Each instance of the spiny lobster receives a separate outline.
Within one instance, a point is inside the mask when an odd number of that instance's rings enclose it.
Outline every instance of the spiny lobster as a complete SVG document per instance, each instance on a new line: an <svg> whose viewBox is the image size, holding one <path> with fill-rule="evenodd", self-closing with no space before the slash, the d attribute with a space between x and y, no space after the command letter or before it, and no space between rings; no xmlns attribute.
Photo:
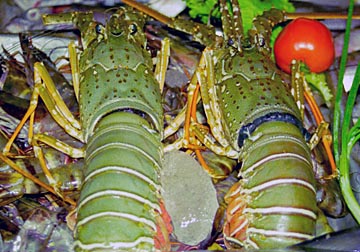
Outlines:
<svg viewBox="0 0 360 252"><path fill-rule="evenodd" d="M185 134L171 148L196 148L198 140L215 153L239 160L242 164L239 174L240 180L230 190L225 197L228 204L223 232L227 248L260 248L285 247L314 237L317 214L315 182L310 150L305 139L308 134L303 125L300 111L296 102L276 65L270 57L270 37L272 29L276 24L285 21L284 12L276 9L266 11L254 20L252 28L245 37L242 27L240 7L237 0L230 1L232 6L232 15L230 15L226 0L220 0L222 26L224 34L222 38L216 37L213 27L176 19L170 19L161 15L130 0L124 0L125 3L137 8L172 27L193 35L193 39L206 46L188 89L188 106L165 131L165 136L174 133L184 121ZM199 91L212 136L201 124L196 123L195 109ZM190 137L192 131L196 139Z"/></svg>
<svg viewBox="0 0 360 252"><path fill-rule="evenodd" d="M145 22L145 16L128 8L119 8L109 19L105 26L95 21L92 12L81 13L79 12L54 15L45 15L43 19L45 24L73 24L80 30L83 50L77 58L74 42L69 45L70 61L72 72L74 90L79 102L81 125L74 117L63 103L45 67L40 63L35 63L35 84L30 106L4 151L8 151L17 133L30 116L31 125L39 94L53 117L70 135L87 144L85 149L75 149L44 134L29 133L29 139L34 148L35 153L41 162L45 163L39 143L43 142L73 157L85 157L85 176L77 208L77 221L75 229L75 251L114 251L125 250L148 251L156 248L169 249L167 229L162 215L167 211L162 206L160 192L161 187L159 175L162 165L162 147L161 140L163 129L163 115L159 83L154 76L152 58L146 48L146 39L142 30ZM160 59L160 64L166 68L166 51Z"/></svg>

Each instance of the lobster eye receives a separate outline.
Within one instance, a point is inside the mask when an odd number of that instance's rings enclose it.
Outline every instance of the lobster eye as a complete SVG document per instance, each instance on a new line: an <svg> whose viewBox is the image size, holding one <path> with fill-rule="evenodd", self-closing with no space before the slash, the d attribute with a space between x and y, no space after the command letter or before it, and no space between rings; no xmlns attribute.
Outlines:
<svg viewBox="0 0 360 252"><path fill-rule="evenodd" d="M234 45L234 40L231 38L230 37L227 43L229 47L230 46Z"/></svg>
<svg viewBox="0 0 360 252"><path fill-rule="evenodd" d="M258 44L260 47L264 47L265 45L265 41L264 37L260 36L258 38Z"/></svg>
<svg viewBox="0 0 360 252"><path fill-rule="evenodd" d="M133 35L137 32L137 25L136 24L132 24L129 26L130 32L130 34Z"/></svg>
<svg viewBox="0 0 360 252"><path fill-rule="evenodd" d="M103 34L103 26L100 24L96 24L95 29L96 33L99 34Z"/></svg>

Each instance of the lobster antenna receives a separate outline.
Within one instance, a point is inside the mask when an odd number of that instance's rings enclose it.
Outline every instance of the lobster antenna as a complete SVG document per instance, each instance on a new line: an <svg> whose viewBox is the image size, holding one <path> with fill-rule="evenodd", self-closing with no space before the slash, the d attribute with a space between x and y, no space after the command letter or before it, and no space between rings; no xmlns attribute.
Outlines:
<svg viewBox="0 0 360 252"><path fill-rule="evenodd" d="M240 9L239 1L237 0L232 0L231 3L233 7L233 11L232 9L233 15L233 23L235 31L235 36L238 38L236 39L241 39L244 35L243 23L242 22L242 17Z"/></svg>
<svg viewBox="0 0 360 252"><path fill-rule="evenodd" d="M347 14L338 13L330 12L312 12L310 13L286 13L286 19L289 20L295 19L300 17L304 17L314 19L345 19L347 18ZM147 6L132 0L122 0L122 2L137 9L140 9L146 14L153 17L159 21L163 23L168 25L172 23L173 23L172 18L170 18L154 10ZM356 20L360 19L360 14L355 14L351 17Z"/></svg>
<svg viewBox="0 0 360 252"><path fill-rule="evenodd" d="M225 0L221 0L220 3L220 11L222 12L221 19L224 37L224 40L228 42L229 40L234 41L235 37L234 39L233 27L234 29L232 16L231 16L226 2L228 2Z"/></svg>
<svg viewBox="0 0 360 252"><path fill-rule="evenodd" d="M347 19L347 14L338 13L330 12L312 12L308 13L286 13L285 16L286 19L289 20L295 19L301 17L313 19ZM360 14L356 14L352 16L352 19L360 20Z"/></svg>
<svg viewBox="0 0 360 252"><path fill-rule="evenodd" d="M114 12L118 10L118 7L112 7L110 8L109 8L105 10L105 14L112 14L112 12Z"/></svg>
<svg viewBox="0 0 360 252"><path fill-rule="evenodd" d="M173 22L174 21L170 18L156 11L145 5L139 3L135 1L127 0L122 0L122 2L126 4L135 8L136 9L140 10L146 14L167 25L171 25Z"/></svg>
<svg viewBox="0 0 360 252"><path fill-rule="evenodd" d="M122 2L138 10L139 10L155 19L172 28L178 29L180 31L193 35L193 40L199 42L204 45L208 46L212 46L216 41L216 36L214 27L200 23L190 22L184 19L170 18L154 10L149 7L139 3L133 0L123 0Z"/></svg>

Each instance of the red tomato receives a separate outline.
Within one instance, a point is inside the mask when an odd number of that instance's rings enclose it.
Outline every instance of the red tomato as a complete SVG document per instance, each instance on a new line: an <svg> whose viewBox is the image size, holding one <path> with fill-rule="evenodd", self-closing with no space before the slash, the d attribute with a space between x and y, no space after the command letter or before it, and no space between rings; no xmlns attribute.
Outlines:
<svg viewBox="0 0 360 252"><path fill-rule="evenodd" d="M289 23L282 31L277 38L275 42L274 49L275 59L278 66L285 72L290 73L290 67L292 59L301 60L309 67L312 72L322 72L329 68L332 63L333 63L335 54L333 39L331 33L325 25L318 21L305 18L298 18Z"/></svg>

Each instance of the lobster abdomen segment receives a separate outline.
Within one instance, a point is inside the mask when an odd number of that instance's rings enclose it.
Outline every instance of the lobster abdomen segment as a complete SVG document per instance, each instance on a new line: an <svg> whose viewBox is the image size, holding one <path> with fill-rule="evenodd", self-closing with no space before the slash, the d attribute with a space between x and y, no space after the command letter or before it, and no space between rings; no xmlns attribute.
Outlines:
<svg viewBox="0 0 360 252"><path fill-rule="evenodd" d="M126 112L115 112L104 117L98 124L93 135L89 139L86 151L86 164L85 179L81 193L78 208L78 221L75 232L77 240L76 246L79 251L92 249L90 251L125 250L137 249L146 251L154 249L154 240L157 230L157 217L161 214L159 191L160 191L159 172L162 160L162 152L160 142L160 134L152 129L148 122L138 115ZM88 244L82 244L83 240L87 240Z"/></svg>
<svg viewBox="0 0 360 252"><path fill-rule="evenodd" d="M231 247L242 246L249 248L259 248L284 247L313 237L315 228L316 214L316 199L315 182L309 150L298 127L289 123L276 121L261 124L244 143L242 155L243 164L239 175L243 178L229 191L226 199L229 204L225 229L226 240Z"/></svg>

